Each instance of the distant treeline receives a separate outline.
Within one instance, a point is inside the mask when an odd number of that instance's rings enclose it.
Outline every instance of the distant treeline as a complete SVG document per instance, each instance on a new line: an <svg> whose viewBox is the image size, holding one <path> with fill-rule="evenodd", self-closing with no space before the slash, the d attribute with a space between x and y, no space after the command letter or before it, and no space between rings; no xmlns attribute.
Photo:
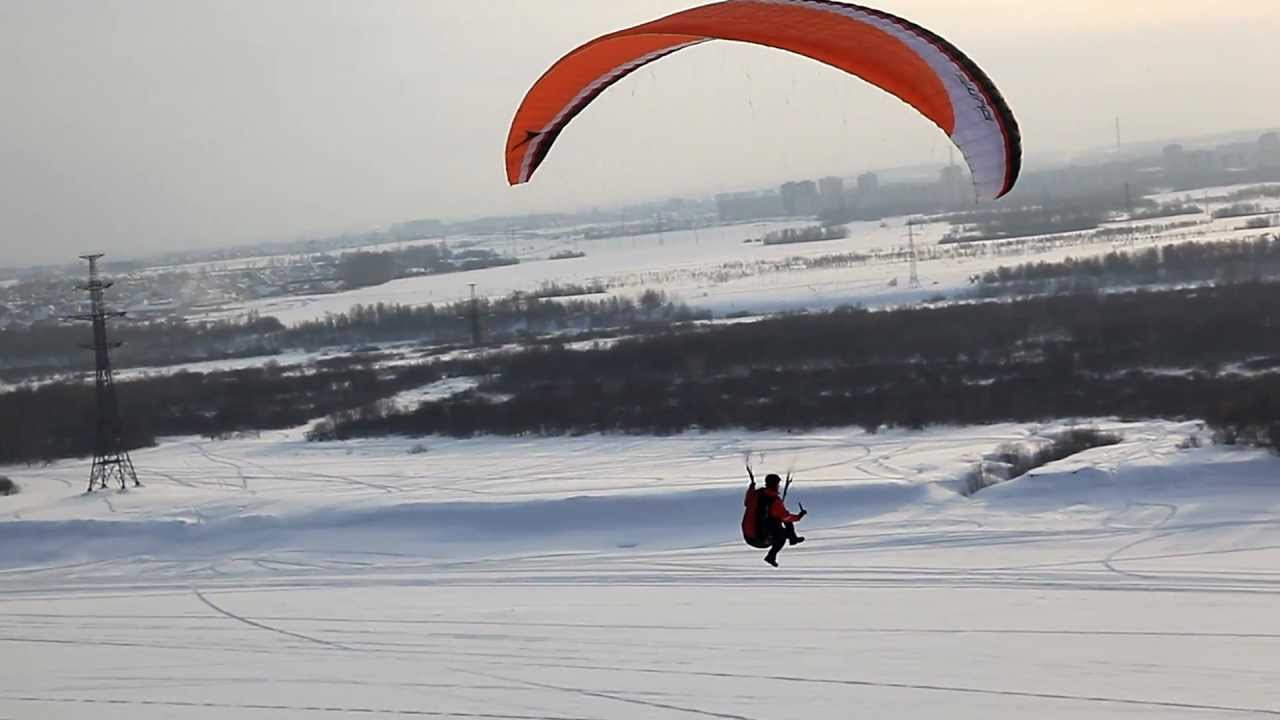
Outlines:
<svg viewBox="0 0 1280 720"><path fill-rule="evenodd" d="M1243 426L1268 427L1280 419L1280 375L1220 373L1227 363L1246 363L1255 370L1280 367L1280 287L1263 283L1194 290L1052 297L1009 303L980 303L884 312L850 309L821 315L792 317L643 338L595 351L542 350L481 361L488 381L474 392L423 405L413 412L373 412L360 419L339 418L318 428L317 437L336 438L389 434L550 434L600 432L672 433L693 428L797 429L844 425L921 427L939 423L966 424L1097 416L1197 418ZM493 402L491 392L511 396L506 402ZM1174 368L1185 372L1149 372Z"/></svg>
<svg viewBox="0 0 1280 720"><path fill-rule="evenodd" d="M444 242L436 244L423 244L382 252L359 251L343 254L339 259L336 272L341 283L347 288L355 288L379 285L398 278L458 272L500 266L518 264L520 260L483 249L451 250Z"/></svg>
<svg viewBox="0 0 1280 720"><path fill-rule="evenodd" d="M608 349L572 350L557 346L457 360L406 364L383 352L334 357L306 367L267 367L207 374L186 373L119 384L119 394L130 447L146 446L162 435L220 435L299 425L318 419L311 436L318 439L392 434L567 434L593 432L672 433L694 428L806 429L825 426L912 427L1103 416L1207 419L1236 438L1267 438L1280 420L1280 289L1268 283L1189 290L1047 297L1015 302L988 302L882 312L854 309L723 326L684 325L665 333L621 341ZM54 384L0 395L0 464L88 455L93 449L93 390L90 384ZM406 412L385 401L399 392L457 375L485 379L476 390Z"/></svg>
<svg viewBox="0 0 1280 720"><path fill-rule="evenodd" d="M1043 196L1038 202L1027 196L1025 188L993 207L938 216L934 219L949 222L956 227L942 242L966 242L994 240L1090 230L1109 220L1126 217L1138 221L1203 213L1203 208L1185 200L1160 202L1144 196L1158 189L1159 183L1149 178L1143 182L1134 179L1109 190L1106 185L1116 180L1110 179L1095 186L1087 182L1078 189L1052 201ZM1235 203L1212 212L1217 219L1267 214L1266 206L1248 200L1280 197L1280 186L1271 185L1239 189L1217 199ZM1280 169L1260 169L1248 177L1258 180L1273 180Z"/></svg>
<svg viewBox="0 0 1280 720"><path fill-rule="evenodd" d="M1234 201L1247 200L1261 198L1280 198L1280 185L1259 185L1261 186L1248 187L1230 192L1225 198L1229 201Z"/></svg>
<svg viewBox="0 0 1280 720"><path fill-rule="evenodd" d="M110 324L110 340L123 343L111 353L115 367L172 364L274 354L280 350L274 339L286 329L276 318L251 316L242 322L192 323L162 321L140 324L123 322ZM0 329L0 380L15 382L48 374L84 370L92 372L94 360L93 353L81 347L92 342L92 330L88 324L42 323L24 327L12 326Z"/></svg>
<svg viewBox="0 0 1280 720"><path fill-rule="evenodd" d="M125 343L112 354L116 367L156 366L274 354L290 349L312 350L337 345L363 345L376 342L417 341L441 344L471 341L471 304L465 301L439 305L407 306L395 304L357 305L349 311L287 328L274 318L251 317L243 322L224 322L200 325L177 322L138 324L121 323L111 326L111 338ZM649 290L634 299L622 297L553 300L523 295L477 301L477 309L484 338L495 341L531 334L628 326L639 323L659 326L709 317L667 297L664 293ZM87 325L42 324L23 328L0 329L0 380L15 382L52 373L92 369L93 355L79 347L92 339Z"/></svg>
<svg viewBox="0 0 1280 720"><path fill-rule="evenodd" d="M484 337L492 342L548 332L625 327L640 323L656 324L661 326L710 317L709 313L696 311L670 299L662 291L647 290L636 299L615 296L600 299L542 298L525 295L478 300L475 307ZM465 342L470 340L472 307L469 301L439 306L429 305L417 307L381 304L353 307L348 313L332 315L291 328L277 340L289 346L310 348L407 340L437 343Z"/></svg>
<svg viewBox="0 0 1280 720"><path fill-rule="evenodd" d="M1185 215L1197 215L1203 212L1202 208L1193 204L1174 202L1165 203L1134 210L1129 216L1130 220L1140 221Z"/></svg>
<svg viewBox="0 0 1280 720"><path fill-rule="evenodd" d="M945 236L941 243L976 242L1091 230L1097 228L1106 218L1105 214L1096 210L1072 206L1064 208L1030 208L1010 210L987 210L948 216L950 221L957 226Z"/></svg>
<svg viewBox="0 0 1280 720"><path fill-rule="evenodd" d="M1232 241L1183 243L1136 251L1116 251L1103 256L1074 259L1051 263L1045 262L1029 263L1013 267L1002 267L984 274L976 294L982 297L1037 294L1084 292L1115 286L1214 282L1220 284L1251 282L1280 277L1280 236Z"/></svg>
<svg viewBox="0 0 1280 720"><path fill-rule="evenodd" d="M576 283L551 283L545 282L535 291L525 296L540 299L570 297L606 293L608 288L601 281L593 281L585 285Z"/></svg>
<svg viewBox="0 0 1280 720"><path fill-rule="evenodd" d="M846 225L830 226L819 225L803 228L788 228L767 233L762 240L764 245L780 245L825 241L848 238L849 230Z"/></svg>
<svg viewBox="0 0 1280 720"><path fill-rule="evenodd" d="M1265 214L1269 214L1273 212L1268 210L1258 203L1249 203L1238 203L1213 211L1212 216L1216 219L1225 219L1251 216Z"/></svg>
<svg viewBox="0 0 1280 720"><path fill-rule="evenodd" d="M318 417L346 410L376 406L377 402L403 390L434 382L449 365L425 365L380 369L374 366L377 357L340 357L311 368L269 366L206 374L184 372L165 377L118 383L117 388L128 449L151 446L159 436L186 435L220 436L240 432L296 427ZM95 393L92 383L57 383L0 394L0 464L29 463L92 455L94 448Z"/></svg>

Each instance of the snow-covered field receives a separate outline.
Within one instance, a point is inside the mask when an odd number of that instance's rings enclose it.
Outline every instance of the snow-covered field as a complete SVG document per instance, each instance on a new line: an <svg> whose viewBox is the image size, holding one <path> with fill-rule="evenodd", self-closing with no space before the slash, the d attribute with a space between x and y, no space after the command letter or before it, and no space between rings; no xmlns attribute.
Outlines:
<svg viewBox="0 0 1280 720"><path fill-rule="evenodd" d="M1162 203L1187 201L1195 204L1208 205L1205 210L1212 210L1219 204L1224 203L1226 197L1233 193L1241 190L1268 187L1275 187L1275 183L1215 186L1190 190L1167 191L1153 194L1147 197L1154 201ZM1260 202L1264 204L1274 204L1269 198L1255 198L1247 202Z"/></svg>
<svg viewBox="0 0 1280 720"><path fill-rule="evenodd" d="M204 315L200 319L236 318L251 313L274 316L291 325L381 302L414 306L462 301L470 295L470 282L483 297L499 297L538 290L546 284L605 283L612 295L634 297L650 287L717 314L770 313L858 304L881 307L959 295L969 289L971 275L1030 260L1054 261L1177 242L1234 240L1266 231L1244 231L1242 218L1214 220L1209 215L1222 204L1208 199L1251 185L1192 192L1170 192L1152 197L1157 201L1194 200L1203 206L1203 214L1139 221L1140 226L1198 221L1197 227L1177 229L1128 241L1079 240L1091 232L940 249L936 246L952 225L928 222L915 228L915 244L923 253L919 266L920 288L909 288L909 266L903 254L910 243L906 218L889 218L881 222L850 223L846 240L765 246L753 241L779 229L812 226L811 219L785 219L595 240L572 237L574 227L529 234L448 238L452 242L518 256L522 264L394 281L353 291L255 300ZM874 256L868 263L834 268L806 267L804 260L855 253ZM279 263L289 255L185 266L181 269L225 269ZM584 258L548 260L549 256L564 249L584 252ZM366 249L387 250L416 243L405 242ZM1263 199L1261 204L1274 210L1276 201ZM149 273L174 268L150 268Z"/></svg>
<svg viewBox="0 0 1280 720"><path fill-rule="evenodd" d="M1201 225L1135 238L1134 242L1079 241L1091 233L1074 233L1058 238L1033 238L940 249L934 248L950 228L948 223L931 223L915 227L915 241L925 254L918 268L921 287L909 288L909 265L899 253L909 246L907 218L850 223L849 238L823 242L769 246L746 242L778 229L813 225L811 220L761 222L598 240L573 240L553 234L538 237L522 236L516 242L521 264L459 273L402 279L374 287L321 295L277 297L247 302L216 315L233 317L255 312L294 324L348 311L355 304L395 303L412 306L457 302L469 297L471 282L484 297L503 297L515 292L533 292L545 284L605 284L613 295L634 297L647 289L662 290L691 305L722 315L828 309L849 303L880 307L919 302L938 296L954 297L970 288L970 277L998 267L1032 261L1048 262L1192 240L1215 241L1255 236L1266 231L1241 229L1241 218L1214 220L1203 214L1142 221L1137 225L1163 225L1196 220ZM850 253L875 254L873 261L849 267L808 267L803 260ZM512 243L504 236L468 238L475 245L508 254ZM579 249L586 257L548 261L545 257L564 249ZM1182 199L1185 194L1170 193L1164 200ZM1274 201L1264 200L1263 205L1274 207Z"/></svg>
<svg viewBox="0 0 1280 720"><path fill-rule="evenodd" d="M957 479L1002 442L1030 442L1054 428L1005 425L912 432L708 433L659 438L593 436L553 439L394 439L327 444L305 443L299 430L219 442L177 437L135 456L145 488L84 496L85 462L0 470L22 484L22 494L0 499L0 718L287 718L335 717L586 718L1208 718L1280 715L1280 572L1280 461L1259 451L1180 448L1195 424L1106 424L1126 436L1123 445L1089 451L968 499L955 493ZM747 453L760 471L797 472L790 499L809 508L804 545L784 550L776 571L737 538Z"/></svg>
<svg viewBox="0 0 1280 720"><path fill-rule="evenodd" d="M1 469L22 491L0 501L0 718L287 718L383 716L544 720L639 718L1203 718L1280 716L1280 459L1255 450L1186 447L1197 423L1102 423L1126 437L1122 445L1090 451L969 497L958 494L967 473L1003 443L1036 443L1059 427L1009 424L912 432L692 433L669 437L436 438L307 443L303 428L223 441L173 437L134 456L144 488L85 494L86 461ZM762 223L595 241L521 237L519 252L528 259L576 246L586 257L400 281L349 293L259 301L242 307L296 323L365 302L440 303L464 298L472 281L490 297L556 283L604 282L619 296L654 288L721 314L905 303L964 292L972 275L998 266L1176 242L1244 237L1239 218L1119 244L1031 241L948 249L920 262L921 288L907 287L908 263L890 256L907 241L904 219L852 225L848 240L770 247L742 242L791 223ZM738 537L746 456L760 473L796 471L791 500L809 507L805 545L786 549L776 571ZM191 371L315 363L327 351L182 366ZM474 388L474 379L452 378L393 397L404 407ZM808 260L853 252L878 255L867 264L815 270ZM421 362L420 349L405 343L380 363ZM936 244L946 225L916 227L919 246ZM175 368L125 370L126 378Z"/></svg>

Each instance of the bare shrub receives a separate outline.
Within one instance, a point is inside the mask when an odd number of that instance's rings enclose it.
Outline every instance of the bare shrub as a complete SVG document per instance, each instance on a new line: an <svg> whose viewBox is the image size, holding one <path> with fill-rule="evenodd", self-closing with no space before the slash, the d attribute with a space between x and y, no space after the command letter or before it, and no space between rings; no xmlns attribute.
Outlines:
<svg viewBox="0 0 1280 720"><path fill-rule="evenodd" d="M1096 428L1075 428L1053 435L1049 441L1037 448L1031 448L1019 443L1008 443L1000 446L992 453L979 462L974 470L961 479L962 493L968 496L988 487L1021 477L1035 469L1093 448L1119 444L1123 439L1122 435L1101 431Z"/></svg>

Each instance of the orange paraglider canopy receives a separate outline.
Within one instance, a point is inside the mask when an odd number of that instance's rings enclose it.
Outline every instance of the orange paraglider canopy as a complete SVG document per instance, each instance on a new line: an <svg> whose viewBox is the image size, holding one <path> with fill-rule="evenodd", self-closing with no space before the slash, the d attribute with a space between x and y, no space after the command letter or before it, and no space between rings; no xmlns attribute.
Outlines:
<svg viewBox="0 0 1280 720"><path fill-rule="evenodd" d="M1005 101L987 75L950 43L911 22L870 8L829 0L727 0L681 12L592 40L560 59L530 89L514 117L506 148L507 180L513 185L528 182L568 123L611 85L642 66L685 48L715 39L750 43L793 52L848 72L904 100L948 134L963 153L971 169L978 197L994 199L1010 192L1022 166L1019 128Z"/></svg>

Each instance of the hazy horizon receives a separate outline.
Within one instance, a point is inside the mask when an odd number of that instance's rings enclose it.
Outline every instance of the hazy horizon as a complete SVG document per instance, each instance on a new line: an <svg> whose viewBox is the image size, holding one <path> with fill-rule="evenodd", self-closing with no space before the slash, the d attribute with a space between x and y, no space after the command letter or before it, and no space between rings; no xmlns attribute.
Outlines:
<svg viewBox="0 0 1280 720"><path fill-rule="evenodd" d="M501 159L507 126L526 89L559 56L599 34L702 3L672 0L619 0L609 3L534 0L399 2L175 2L171 0L10 0L0 5L0 74L9 104L0 120L0 230L3 266L62 262L91 247L119 257L338 232L422 217L457 219L482 215L566 210L669 196L765 186L786 179L945 162L951 145L943 134L900 102L865 83L805 59L772 50L714 42L657 62L616 85L570 126L530 186L507 188ZM1003 91L1021 123L1029 163L1113 143L1115 117L1122 117L1124 141L1138 142L1280 126L1280 91L1259 72L1273 65L1280 14L1260 2L1226 0L1206 18L1202 4L1175 0L1142 9L1090 0L1029 14L1017 0L883 0L875 5L925 25L969 53Z"/></svg>

